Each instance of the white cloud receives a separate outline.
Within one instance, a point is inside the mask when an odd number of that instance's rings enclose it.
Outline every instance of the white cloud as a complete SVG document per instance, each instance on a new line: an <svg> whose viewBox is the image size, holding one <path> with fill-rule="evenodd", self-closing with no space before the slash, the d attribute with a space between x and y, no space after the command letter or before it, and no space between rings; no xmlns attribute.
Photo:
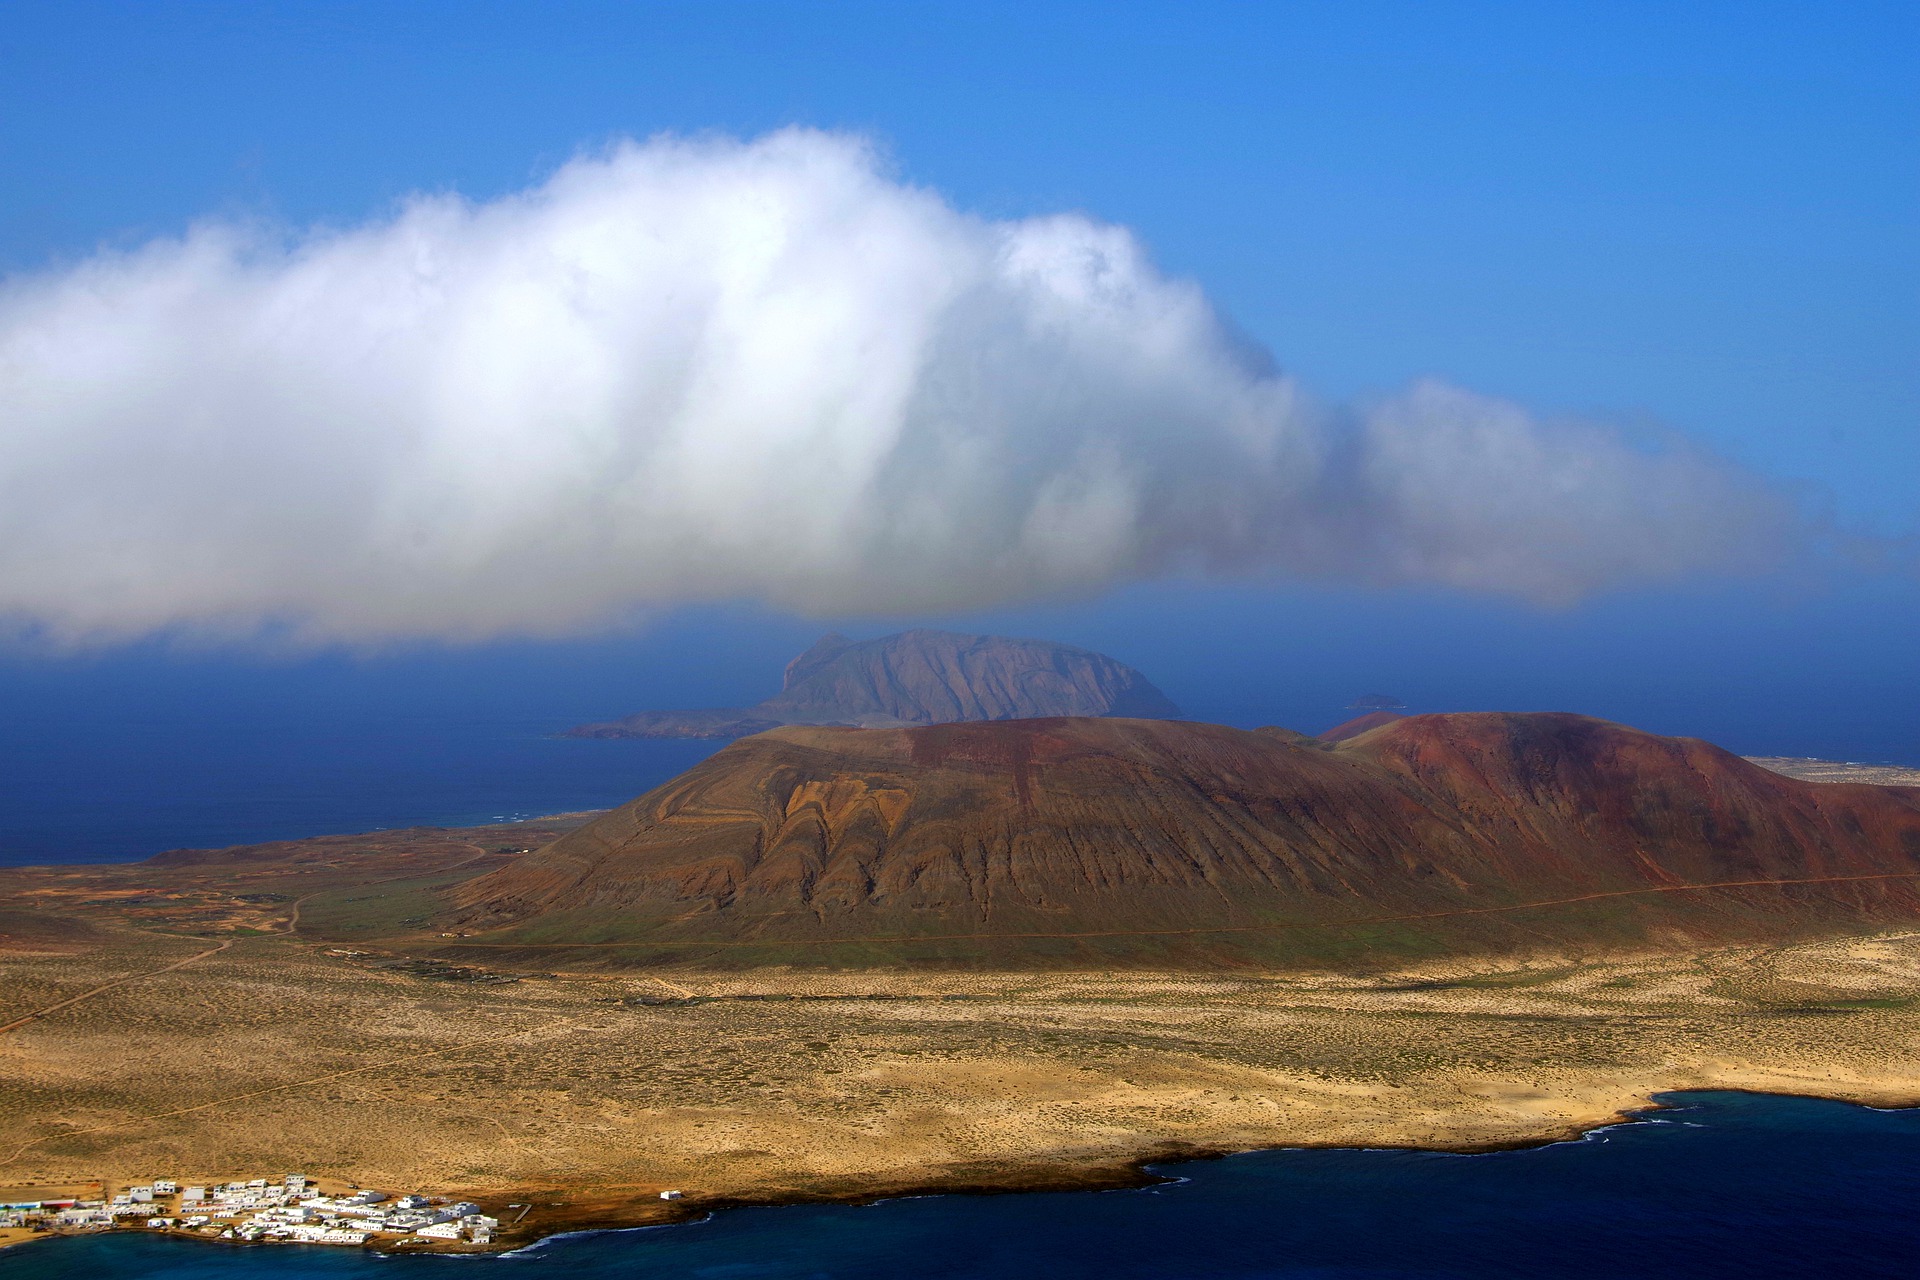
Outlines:
<svg viewBox="0 0 1920 1280"><path fill-rule="evenodd" d="M650 607L743 597L814 614L948 612L1184 569L1440 584L1556 600L1620 584L1746 566L1793 531L1789 507L1750 476L1686 450L1646 453L1599 426L1542 423L1515 406L1432 383L1358 410L1318 409L1225 332L1199 289L1158 273L1128 231L1075 216L988 222L893 180L859 139L793 129L751 142L658 140L576 160L534 189L486 203L422 196L386 219L291 240L223 223L0 287L0 617L57 639L120 638L171 629L282 630L315 642L575 633Z"/></svg>

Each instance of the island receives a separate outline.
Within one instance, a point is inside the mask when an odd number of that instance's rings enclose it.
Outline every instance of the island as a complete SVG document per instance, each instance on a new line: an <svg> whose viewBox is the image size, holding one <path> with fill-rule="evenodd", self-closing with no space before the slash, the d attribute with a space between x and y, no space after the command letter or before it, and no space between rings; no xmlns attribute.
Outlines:
<svg viewBox="0 0 1920 1280"><path fill-rule="evenodd" d="M164 854L144 863L0 870L0 1205L92 1202L113 1223L240 1243L212 1202L311 1178L314 1193L248 1207L244 1223L337 1232L341 1247L495 1250L567 1229L672 1221L733 1205L944 1191L1130 1185L1150 1162L1269 1146L1391 1146L1475 1150L1554 1140L1612 1121L1666 1091L1735 1088L1908 1106L1920 1101L1920 788L1794 779L1712 747L1575 716L1405 716L1333 743L1288 732L1127 718L1066 718L882 729L786 727L737 741L678 779L607 813L459 830L421 829Z"/></svg>
<svg viewBox="0 0 1920 1280"><path fill-rule="evenodd" d="M1140 672L1103 654L1051 641L917 629L861 642L831 633L786 664L781 692L751 707L637 712L617 720L576 726L566 736L589 738L739 738L787 724L875 727L1068 716L1179 717L1179 709Z"/></svg>

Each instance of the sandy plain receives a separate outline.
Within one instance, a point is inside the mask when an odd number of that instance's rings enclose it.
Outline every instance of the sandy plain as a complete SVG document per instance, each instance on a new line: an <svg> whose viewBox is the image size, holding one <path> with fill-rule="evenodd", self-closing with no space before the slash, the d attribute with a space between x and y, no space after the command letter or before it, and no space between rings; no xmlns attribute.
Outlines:
<svg viewBox="0 0 1920 1280"><path fill-rule="evenodd" d="M1744 1088L1907 1105L1920 1098L1920 934L1579 963L1553 961L1378 975L984 974L913 977L880 974L560 975L489 987L370 966L286 936L256 935L180 968L158 970L204 948L128 933L85 955L9 956L0 967L8 1013L135 972L150 973L0 1035L0 1182L19 1186L144 1180L160 1173L205 1181L297 1171L365 1185L463 1194L498 1212L506 1203L535 1204L509 1239L585 1224L643 1221L723 1203L874 1196L912 1189L1046 1186L1128 1181L1141 1160L1274 1145L1482 1147L1553 1139L1609 1120L1666 1089ZM656 1198L667 1187L687 1192L679 1206Z"/></svg>

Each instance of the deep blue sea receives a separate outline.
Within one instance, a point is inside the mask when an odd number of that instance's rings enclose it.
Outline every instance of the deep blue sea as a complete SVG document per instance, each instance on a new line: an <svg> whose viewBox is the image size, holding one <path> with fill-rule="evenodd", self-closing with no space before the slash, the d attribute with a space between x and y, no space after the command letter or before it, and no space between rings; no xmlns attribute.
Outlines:
<svg viewBox="0 0 1920 1280"><path fill-rule="evenodd" d="M1041 1277L1053 1280L1463 1278L1670 1277L1676 1280L1920 1276L1920 1111L1883 1112L1831 1102L1722 1093L1673 1095L1670 1108L1570 1143L1473 1156L1397 1151L1281 1150L1158 1168L1171 1183L1140 1190L917 1198L863 1206L799 1206L729 1211L689 1225L556 1238L515 1254L489 1258L393 1258L322 1247L238 1247L119 1235L44 1242L0 1253L0 1280L151 1277L173 1280L500 1278L731 1280L960 1280Z"/></svg>
<svg viewBox="0 0 1920 1280"><path fill-rule="evenodd" d="M161 732L133 722L116 735L83 725L16 742L11 727L0 723L0 759L7 775L0 785L0 865L130 860L178 847L208 847L416 825L458 826L618 805L669 779L724 745L719 742L598 741L554 737L569 720L386 719L372 716L285 728L221 718L206 724L172 721Z"/></svg>

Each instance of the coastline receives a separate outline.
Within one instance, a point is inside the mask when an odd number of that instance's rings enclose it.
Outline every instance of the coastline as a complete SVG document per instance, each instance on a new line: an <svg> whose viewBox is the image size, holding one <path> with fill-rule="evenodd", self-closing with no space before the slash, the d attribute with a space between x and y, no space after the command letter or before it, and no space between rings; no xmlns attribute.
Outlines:
<svg viewBox="0 0 1920 1280"><path fill-rule="evenodd" d="M1905 1101L1872 1103L1835 1093L1714 1087L1651 1090L1639 1104L1600 1118L1534 1137L1439 1143L1281 1141L1249 1147L1211 1147L1172 1143L1121 1163L1067 1167L1043 1165L1027 1170L1009 1168L1003 1177L967 1181L933 1180L859 1191L803 1193L769 1197L725 1196L680 1201L675 1209L657 1212L637 1204L634 1217L582 1205L577 1215L547 1219L551 1229L515 1243L506 1243L485 1252L504 1254L532 1249L551 1240L571 1236L682 1225L732 1210L807 1205L869 1205L891 1200L936 1196L987 1196L1128 1190L1175 1183L1180 1178L1154 1172L1154 1166L1216 1161L1241 1155L1281 1151L1406 1151L1456 1155L1480 1155L1531 1150L1586 1140L1589 1135L1650 1119L1672 1107L1659 1098L1698 1093L1732 1093L1764 1098L1793 1098L1845 1104L1883 1112L1920 1110L1920 1091L1905 1096Z"/></svg>
<svg viewBox="0 0 1920 1280"><path fill-rule="evenodd" d="M1489 1151L1562 1142L1650 1108L1657 1093L1719 1088L1902 1108L1920 1100L1920 930L1710 947L1672 932L1628 951L1545 946L1523 955L1443 957L1393 967L1241 970L638 968L543 972L548 956L446 962L441 937L419 923L444 886L487 871L568 822L345 838L178 857L163 865L0 874L0 1047L11 1086L0 1099L0 1187L195 1177L212 1184L299 1172L326 1182L471 1200L502 1220L494 1252L566 1232L659 1225L726 1208L1146 1185L1155 1165L1269 1148ZM171 1053L191 1071L155 1073L153 1055Z"/></svg>
<svg viewBox="0 0 1920 1280"><path fill-rule="evenodd" d="M865 1206L898 1199L1128 1190L1181 1182L1183 1178L1156 1171L1156 1166L1209 1162L1240 1155L1277 1151L1424 1152L1467 1156L1529 1150L1583 1141L1593 1134L1654 1119L1672 1105L1661 1099L1700 1092L1838 1103L1883 1112L1920 1110L1920 1091L1892 1098L1875 1092L1875 1102L1841 1092L1719 1087L1651 1090L1611 1115L1578 1122L1532 1136L1433 1143L1388 1141L1352 1143L1282 1140L1249 1147L1164 1143L1121 1162L1069 1165L1047 1162L1013 1165L975 1177L908 1180L862 1188L801 1190L765 1195L692 1195L672 1202L589 1187L557 1191L564 1198L548 1201L526 1230L503 1229L490 1244L480 1245L408 1238L371 1242L355 1248L389 1257L427 1254L501 1257L534 1250L564 1238L692 1224L733 1210L808 1205ZM185 1230L127 1227L36 1230L0 1228L0 1251L40 1241L109 1234L162 1237L216 1246L271 1248L300 1242L226 1240ZM507 1188L463 1193L490 1208L556 1195L555 1188Z"/></svg>

